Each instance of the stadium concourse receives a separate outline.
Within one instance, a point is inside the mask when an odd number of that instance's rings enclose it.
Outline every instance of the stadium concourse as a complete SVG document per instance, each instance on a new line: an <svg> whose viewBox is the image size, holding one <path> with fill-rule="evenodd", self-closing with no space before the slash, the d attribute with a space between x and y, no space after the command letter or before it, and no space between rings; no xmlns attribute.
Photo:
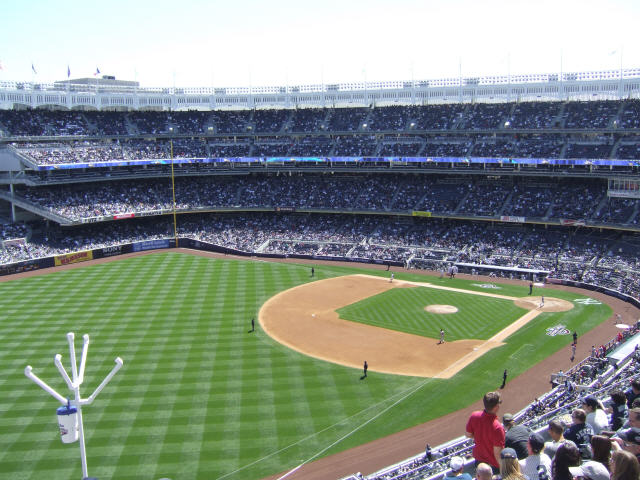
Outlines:
<svg viewBox="0 0 640 480"><path fill-rule="evenodd" d="M177 236L195 246L247 256L289 257L299 261L337 260L441 273L454 264L462 274L483 275L492 281L519 282L545 278L595 289L589 294L610 304L625 323L636 325L640 295L640 177L640 100L630 98L613 100L470 103L325 108L188 112L132 111L70 111L16 108L0 111L0 233L0 274L29 270L56 255ZM535 426L550 413L564 414L575 400L576 383L602 396L616 382L625 382L637 366L634 359L615 372L591 354L590 345L606 345L615 333L610 321L585 334L576 354L586 362L573 371L566 351L557 353L505 386L505 408L520 412ZM359 471L372 473L422 450L427 442L435 446L459 437L464 427L462 419L476 404L466 410L304 467L304 478L337 478ZM426 462L417 457L378 478L428 478L444 471L449 453L468 450L468 442L447 449L440 461ZM549 379L560 367L571 379L548 393Z"/></svg>

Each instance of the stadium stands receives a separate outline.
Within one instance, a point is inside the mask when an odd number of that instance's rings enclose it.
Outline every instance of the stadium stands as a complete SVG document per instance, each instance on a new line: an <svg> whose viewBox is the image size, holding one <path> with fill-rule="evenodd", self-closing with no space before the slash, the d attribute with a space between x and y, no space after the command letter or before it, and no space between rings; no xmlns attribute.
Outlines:
<svg viewBox="0 0 640 480"><path fill-rule="evenodd" d="M172 209L178 211L178 236L246 253L308 256L356 261L395 262L411 269L441 270L453 263L491 268L494 276L522 275L525 269L544 271L552 278L593 284L640 300L639 220L640 202L632 186L622 197L611 196L611 180L637 180L640 157L640 100L525 102L311 109L184 112L140 111L136 112L20 110L0 111L0 145L23 164L19 175L1 175L0 214L25 221L0 223L0 265L60 254L173 236ZM579 391L587 390L601 396L628 381L640 365L637 353L617 370L602 359L622 343L617 339L564 375L554 388L518 415L530 428L541 429L550 418L565 415L576 403ZM468 455L470 441L456 440L434 449L433 459L418 455L367 479L434 478L446 471L451 455ZM500 162L457 162L430 157L495 158ZM420 157L420 162L387 162L383 157ZM341 161L336 157L373 157L370 162ZM598 160L629 160L620 166L598 164ZM518 158L556 161L512 164ZM310 157L304 161L288 162L286 157ZM66 225L56 225L51 216L68 221ZM186 161L170 166L172 156ZM227 162L237 156L252 160ZM172 192L171 166L176 169ZM576 166L574 159L589 161Z"/></svg>

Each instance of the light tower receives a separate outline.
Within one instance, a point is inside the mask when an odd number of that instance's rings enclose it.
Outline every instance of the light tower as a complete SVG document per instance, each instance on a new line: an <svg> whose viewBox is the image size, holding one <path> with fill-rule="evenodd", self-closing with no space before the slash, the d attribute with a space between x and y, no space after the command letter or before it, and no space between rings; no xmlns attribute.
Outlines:
<svg viewBox="0 0 640 480"><path fill-rule="evenodd" d="M75 337L73 331L66 334L69 345L72 380L62 365L60 353L55 355L54 362L61 375L74 395L74 399L70 400L61 395L34 374L30 365L25 368L25 375L66 407L58 409L58 420L63 443L71 443L79 440L83 479L88 479L86 455L82 415L82 406L91 404L97 396L122 366L124 361L118 356L115 360L116 365L88 399L82 399L80 393L80 386L83 382L89 343L89 334L84 334L83 339L83 346L80 367L78 372L74 341Z"/></svg>

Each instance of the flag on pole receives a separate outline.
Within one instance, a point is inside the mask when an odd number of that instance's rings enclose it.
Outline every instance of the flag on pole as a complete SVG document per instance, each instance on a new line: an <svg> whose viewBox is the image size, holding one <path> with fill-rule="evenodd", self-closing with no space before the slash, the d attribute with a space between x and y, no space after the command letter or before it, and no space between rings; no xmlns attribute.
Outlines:
<svg viewBox="0 0 640 480"><path fill-rule="evenodd" d="M94 76L96 76L100 74L101 73L98 67L96 67L96 71L94 72Z"/></svg>
<svg viewBox="0 0 640 480"><path fill-rule="evenodd" d="M32 62L31 68L32 66L32 70L34 74L37 74L37 72L33 63Z"/></svg>
<svg viewBox="0 0 640 480"><path fill-rule="evenodd" d="M70 76L70 68L68 64L67 75L68 79Z"/></svg>

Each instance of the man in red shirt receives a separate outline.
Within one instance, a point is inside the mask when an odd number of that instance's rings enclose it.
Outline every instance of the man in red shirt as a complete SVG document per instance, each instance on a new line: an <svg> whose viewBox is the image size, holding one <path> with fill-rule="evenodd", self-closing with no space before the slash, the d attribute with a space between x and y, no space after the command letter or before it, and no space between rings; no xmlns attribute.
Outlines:
<svg viewBox="0 0 640 480"><path fill-rule="evenodd" d="M499 472L500 458L500 453L505 444L505 431L501 423L497 417L497 413L500 407L501 402L501 396L499 392L488 392L483 398L484 410L473 412L468 421L466 427L466 436L474 439L473 456L477 464L483 462L491 465L495 473Z"/></svg>

